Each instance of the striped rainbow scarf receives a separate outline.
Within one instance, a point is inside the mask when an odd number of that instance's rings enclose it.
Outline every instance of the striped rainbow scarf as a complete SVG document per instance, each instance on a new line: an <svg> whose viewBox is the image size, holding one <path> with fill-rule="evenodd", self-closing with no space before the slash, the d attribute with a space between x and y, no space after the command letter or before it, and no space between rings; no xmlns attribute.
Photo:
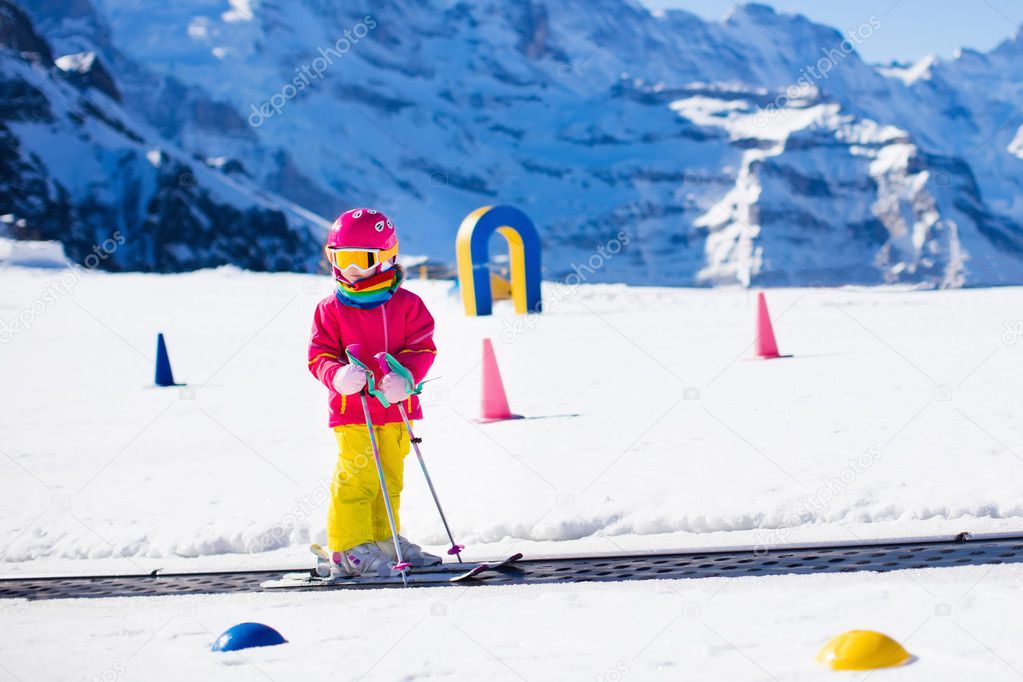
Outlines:
<svg viewBox="0 0 1023 682"><path fill-rule="evenodd" d="M390 269L354 283L341 279L337 279L335 295L339 302L345 306L363 309L372 309L388 301L404 280L405 276L403 268L397 266Z"/></svg>

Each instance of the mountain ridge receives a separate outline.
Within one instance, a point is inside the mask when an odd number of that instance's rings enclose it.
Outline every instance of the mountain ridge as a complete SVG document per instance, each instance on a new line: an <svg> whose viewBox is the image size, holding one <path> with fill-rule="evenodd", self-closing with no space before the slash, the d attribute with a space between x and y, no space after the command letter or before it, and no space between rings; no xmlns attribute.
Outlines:
<svg viewBox="0 0 1023 682"><path fill-rule="evenodd" d="M352 205L373 204L391 213L402 229L405 251L450 261L459 218L482 204L513 203L528 211L542 231L548 277L561 277L623 229L631 245L592 276L592 280L675 285L774 285L902 282L942 287L1023 282L1023 120L1013 126L1012 113L1023 109L1023 79L1005 66L1023 63L1020 34L987 53L930 63L916 79L863 62L853 48L884 23L866 16L857 36L761 5L738 6L722 22L708 22L679 9L657 13L623 0L509 3L394 0L350 3L343 8L324 1L232 3L198 0L169 4L120 0L76 0L74 14L52 0L22 2L60 54L94 52L110 69L133 114L209 165L328 217ZM287 83L318 65L331 45L348 48L290 98ZM254 126L251 111L273 101L280 110ZM169 92L181 103L169 113L159 97ZM300 249L312 260L318 247L313 236Z"/></svg>

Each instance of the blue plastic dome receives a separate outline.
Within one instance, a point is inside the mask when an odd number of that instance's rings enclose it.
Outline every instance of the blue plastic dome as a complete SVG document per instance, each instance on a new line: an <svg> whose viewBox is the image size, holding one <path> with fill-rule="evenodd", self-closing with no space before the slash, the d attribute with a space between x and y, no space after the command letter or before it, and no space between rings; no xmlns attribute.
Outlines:
<svg viewBox="0 0 1023 682"><path fill-rule="evenodd" d="M251 622L246 622L235 625L227 630L217 638L212 647L212 651L232 651L255 647L272 646L288 642L280 633L273 628L264 624Z"/></svg>

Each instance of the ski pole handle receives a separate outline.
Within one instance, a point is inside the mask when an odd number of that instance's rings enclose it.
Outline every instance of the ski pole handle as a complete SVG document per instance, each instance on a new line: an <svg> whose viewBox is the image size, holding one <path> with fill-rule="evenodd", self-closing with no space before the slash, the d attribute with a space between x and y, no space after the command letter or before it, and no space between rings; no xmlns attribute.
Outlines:
<svg viewBox="0 0 1023 682"><path fill-rule="evenodd" d="M388 356L389 354L385 352L377 353L375 357L381 372L383 376L392 371L388 362Z"/></svg>
<svg viewBox="0 0 1023 682"><path fill-rule="evenodd" d="M376 398L385 408L390 406L390 402L386 400L384 394L376 386L375 375L372 369L361 359L362 351L361 345L356 343L345 346L345 352L349 362L363 369L366 373L366 390L368 394Z"/></svg>
<svg viewBox="0 0 1023 682"><path fill-rule="evenodd" d="M383 375L390 373L394 373L400 376L405 380L409 394L414 395L419 395L422 391L423 382L417 384L414 377L409 369L404 366L393 356L385 352L381 352L374 356Z"/></svg>
<svg viewBox="0 0 1023 682"><path fill-rule="evenodd" d="M362 367L367 370L370 370L365 363L361 360L362 348L361 344L353 343L345 347L345 353L349 361L352 363Z"/></svg>

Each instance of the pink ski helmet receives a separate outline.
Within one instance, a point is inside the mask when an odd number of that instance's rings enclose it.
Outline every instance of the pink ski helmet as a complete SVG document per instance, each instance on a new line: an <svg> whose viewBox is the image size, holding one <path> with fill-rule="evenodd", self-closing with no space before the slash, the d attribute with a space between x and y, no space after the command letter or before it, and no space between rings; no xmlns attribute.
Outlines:
<svg viewBox="0 0 1023 682"><path fill-rule="evenodd" d="M342 213L332 225L329 231L325 248L325 253L332 266L336 278L340 276L342 271L353 265L362 270L369 270L386 263L393 264L398 252L398 239L396 229L392 221L379 211L367 208L357 208Z"/></svg>

